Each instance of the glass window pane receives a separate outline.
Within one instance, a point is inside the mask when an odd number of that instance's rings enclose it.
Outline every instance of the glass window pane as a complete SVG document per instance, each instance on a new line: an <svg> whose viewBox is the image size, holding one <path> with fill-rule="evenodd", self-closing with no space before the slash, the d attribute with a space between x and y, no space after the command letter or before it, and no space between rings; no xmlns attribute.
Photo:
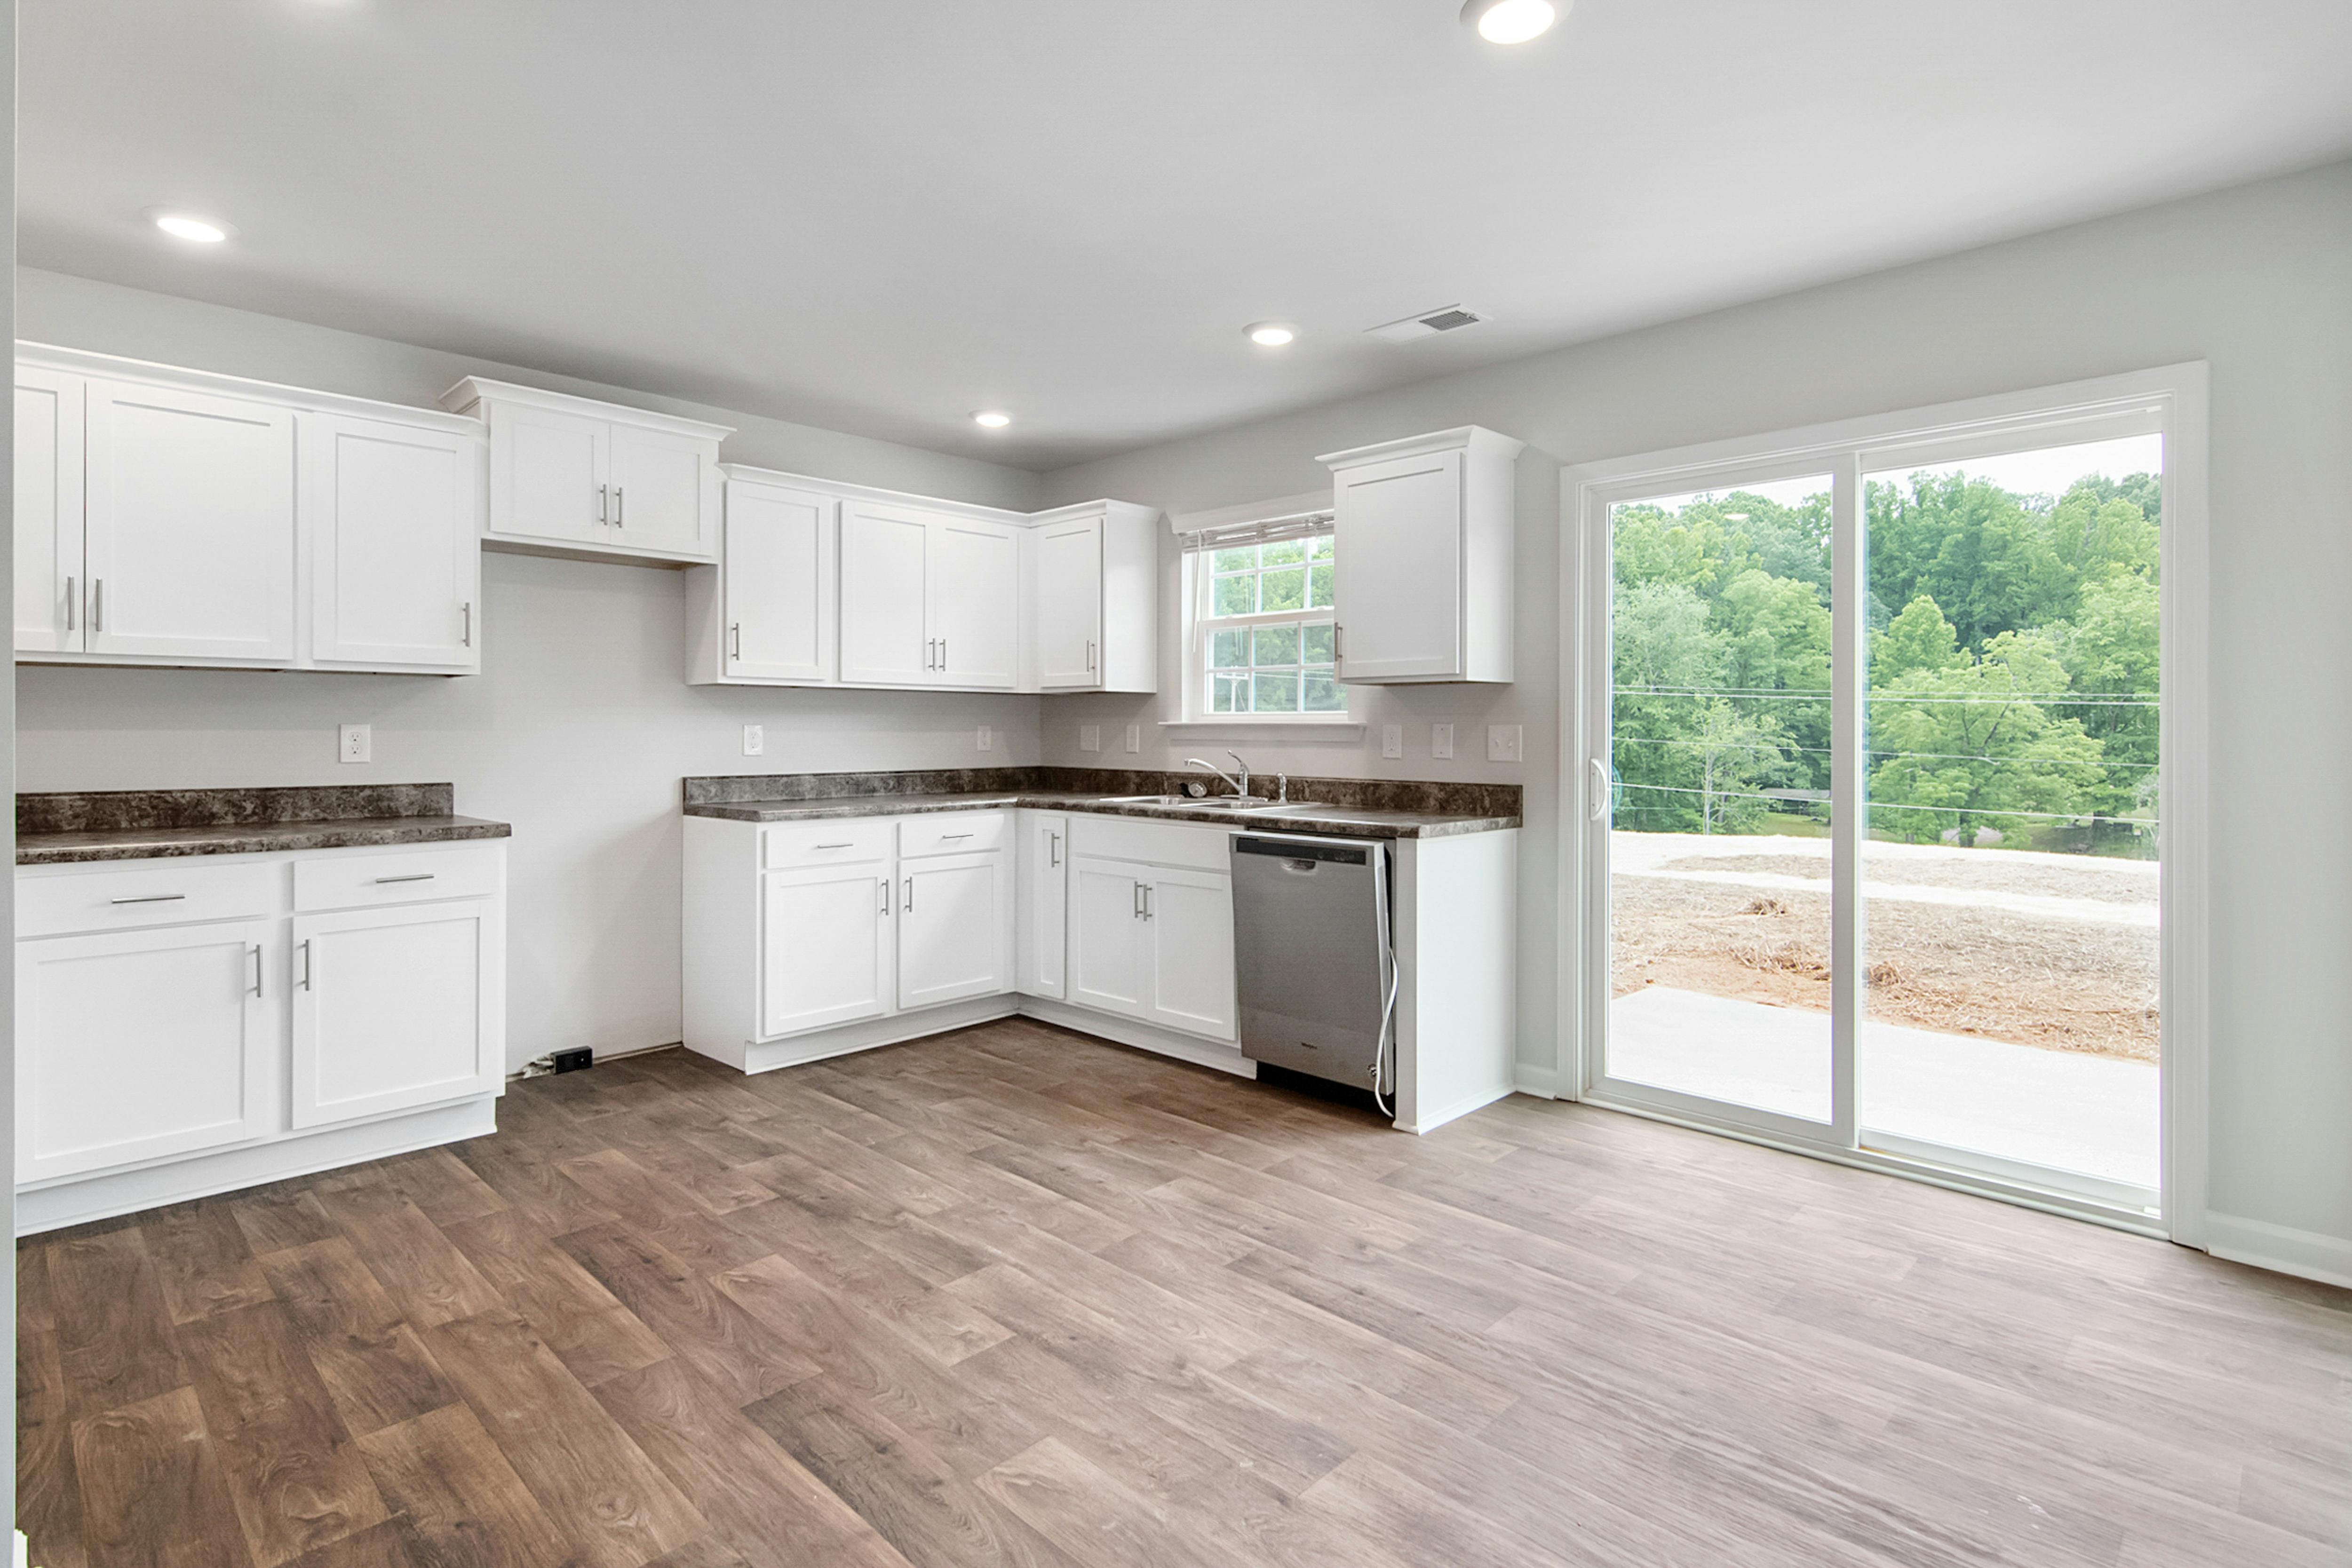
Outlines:
<svg viewBox="0 0 2352 1568"><path fill-rule="evenodd" d="M1307 554L1305 540L1293 540L1267 544L1262 547L1262 564L1268 566L1294 564L1303 562Z"/></svg>
<svg viewBox="0 0 2352 1568"><path fill-rule="evenodd" d="M1305 568L1292 567L1265 572L1261 580L1263 584L1261 608L1266 612L1305 608Z"/></svg>
<svg viewBox="0 0 2352 1568"><path fill-rule="evenodd" d="M1236 712L1243 684L1242 679L1228 676L1217 675L1210 679L1210 710L1218 713Z"/></svg>
<svg viewBox="0 0 2352 1568"><path fill-rule="evenodd" d="M1330 607L1334 605L1333 567L1330 563L1316 564L1310 568L1308 607Z"/></svg>
<svg viewBox="0 0 2352 1568"><path fill-rule="evenodd" d="M1326 623L1310 625L1302 628L1302 653L1299 662L1307 665L1330 665L1335 663L1334 626Z"/></svg>
<svg viewBox="0 0 2352 1568"><path fill-rule="evenodd" d="M1332 559L1334 552L1334 537L1330 535L1321 535L1307 541L1309 559L1315 561L1327 561Z"/></svg>
<svg viewBox="0 0 2352 1568"><path fill-rule="evenodd" d="M1257 545L1233 549L1220 550L1213 553L1213 572L1219 574L1254 571L1257 564Z"/></svg>
<svg viewBox="0 0 2352 1568"><path fill-rule="evenodd" d="M1336 712L1344 710L1344 700L1339 684L1330 676L1309 673L1305 679L1305 710L1311 712Z"/></svg>
<svg viewBox="0 0 2352 1568"><path fill-rule="evenodd" d="M1252 663L1259 667L1276 666L1295 666L1299 663L1298 654L1300 627L1295 626L1262 626L1255 629Z"/></svg>
<svg viewBox="0 0 2352 1568"><path fill-rule="evenodd" d="M1298 710L1299 692L1299 678L1295 674L1278 674L1258 673L1254 677L1255 693L1252 710L1257 712L1294 712Z"/></svg>
<svg viewBox="0 0 2352 1568"><path fill-rule="evenodd" d="M1212 638L1210 665L1213 668L1234 668L1248 664L1248 634L1241 629L1215 632Z"/></svg>
<svg viewBox="0 0 2352 1568"><path fill-rule="evenodd" d="M1257 611L1256 595L1258 579L1255 574L1228 577L1219 577L1214 580L1213 612L1218 616L1252 614Z"/></svg>

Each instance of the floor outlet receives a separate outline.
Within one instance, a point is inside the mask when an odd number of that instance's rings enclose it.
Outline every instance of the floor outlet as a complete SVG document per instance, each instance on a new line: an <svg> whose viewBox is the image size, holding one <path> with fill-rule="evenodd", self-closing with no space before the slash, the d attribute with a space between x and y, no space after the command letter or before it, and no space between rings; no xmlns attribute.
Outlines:
<svg viewBox="0 0 2352 1568"><path fill-rule="evenodd" d="M1451 723L1438 723L1432 726L1432 754L1433 759L1449 760L1454 756L1454 726Z"/></svg>
<svg viewBox="0 0 2352 1568"><path fill-rule="evenodd" d="M341 763L366 763L372 761L372 726L364 724L345 724L339 727L338 755Z"/></svg>
<svg viewBox="0 0 2352 1568"><path fill-rule="evenodd" d="M1488 758L1489 762L1517 763L1523 761L1523 727L1519 725L1493 725L1488 727Z"/></svg>
<svg viewBox="0 0 2352 1568"><path fill-rule="evenodd" d="M747 756L756 756L764 752L764 731L762 724L745 724L742 733L742 753Z"/></svg>
<svg viewBox="0 0 2352 1568"><path fill-rule="evenodd" d="M1399 759L1404 755L1403 731L1402 724L1384 724L1381 729L1381 756L1388 759Z"/></svg>

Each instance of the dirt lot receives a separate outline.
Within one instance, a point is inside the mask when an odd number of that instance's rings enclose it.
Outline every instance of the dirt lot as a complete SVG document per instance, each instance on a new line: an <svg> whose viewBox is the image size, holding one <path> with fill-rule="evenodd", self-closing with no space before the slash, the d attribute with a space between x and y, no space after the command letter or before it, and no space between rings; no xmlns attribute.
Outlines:
<svg viewBox="0 0 2352 1568"><path fill-rule="evenodd" d="M2060 1049L2154 1060L2158 1051L2158 935L2153 926L2043 918L2016 910L1874 898L1867 900L1868 1005L1873 1018ZM1827 1010L1828 894L1636 875L1612 877L1615 937L1613 993L1622 995L1649 984L1667 984L1719 995ZM1923 857L1872 874L1910 885L2142 902L2153 898L2153 882L2144 868L2088 860L2079 867L2048 864L2058 857L1990 854L1940 859ZM1818 879L1824 868L1820 858L1770 854L1666 860L1659 869L1769 872Z"/></svg>

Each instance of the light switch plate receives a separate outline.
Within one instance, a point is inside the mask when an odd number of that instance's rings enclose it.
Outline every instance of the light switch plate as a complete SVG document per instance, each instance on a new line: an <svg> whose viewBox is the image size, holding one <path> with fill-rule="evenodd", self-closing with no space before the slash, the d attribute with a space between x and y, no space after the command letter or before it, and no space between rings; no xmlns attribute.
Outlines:
<svg viewBox="0 0 2352 1568"><path fill-rule="evenodd" d="M1100 726L1096 724L1085 724L1080 727L1079 748L1082 752L1098 752L1100 749Z"/></svg>
<svg viewBox="0 0 2352 1568"><path fill-rule="evenodd" d="M1433 759L1449 760L1454 756L1454 725L1449 722L1433 724L1432 728L1432 754Z"/></svg>
<svg viewBox="0 0 2352 1568"><path fill-rule="evenodd" d="M338 755L341 763L366 763L372 762L372 726L365 724L343 724L339 727Z"/></svg>
<svg viewBox="0 0 2352 1568"><path fill-rule="evenodd" d="M742 730L742 755L752 756L763 754L764 747L764 726L758 724L745 724Z"/></svg>
<svg viewBox="0 0 2352 1568"><path fill-rule="evenodd" d="M1381 731L1381 756L1387 759L1399 759L1404 755L1402 724L1383 724Z"/></svg>
<svg viewBox="0 0 2352 1568"><path fill-rule="evenodd" d="M977 731L977 744L980 751L985 752L992 750L993 739L992 727L987 725L980 725Z"/></svg>
<svg viewBox="0 0 2352 1568"><path fill-rule="evenodd" d="M1488 758L1490 762L1518 763L1523 761L1523 726L1515 725L1489 725L1488 730Z"/></svg>
<svg viewBox="0 0 2352 1568"><path fill-rule="evenodd" d="M1131 723L1127 726L1125 740L1125 750L1130 753L1139 753L1140 749L1140 723Z"/></svg>

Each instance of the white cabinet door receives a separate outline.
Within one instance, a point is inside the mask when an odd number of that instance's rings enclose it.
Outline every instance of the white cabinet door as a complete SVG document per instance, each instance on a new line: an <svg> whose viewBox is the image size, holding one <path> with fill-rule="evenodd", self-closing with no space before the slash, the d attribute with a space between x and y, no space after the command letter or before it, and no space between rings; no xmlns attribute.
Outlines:
<svg viewBox="0 0 2352 1568"><path fill-rule="evenodd" d="M611 425L584 416L520 405L499 404L490 410L491 514L499 532L562 541L609 542L612 535L608 475Z"/></svg>
<svg viewBox="0 0 2352 1568"><path fill-rule="evenodd" d="M931 518L920 512L852 501L845 507L841 531L840 611L841 679L849 683L920 686L935 682L935 637L926 632Z"/></svg>
<svg viewBox="0 0 2352 1568"><path fill-rule="evenodd" d="M81 601L87 580L83 566L84 382L79 376L19 365L15 384L14 455L15 647L21 652L80 651L82 645Z"/></svg>
<svg viewBox="0 0 2352 1568"><path fill-rule="evenodd" d="M1036 595L1033 621L1039 685L1045 689L1095 689L1100 686L1103 605L1103 520L1095 518L1042 528L1036 536Z"/></svg>
<svg viewBox="0 0 2352 1568"><path fill-rule="evenodd" d="M284 983L278 921L260 920L28 941L16 948L16 1180L36 1181L230 1145L276 1131L277 1085L270 1067L278 1048Z"/></svg>
<svg viewBox="0 0 2352 1568"><path fill-rule="evenodd" d="M1006 940L1011 909L1010 864L1002 850L900 860L898 1004L902 1010L1012 990Z"/></svg>
<svg viewBox="0 0 2352 1568"><path fill-rule="evenodd" d="M1020 924L1018 945L1019 988L1023 993L1058 999L1065 996L1069 900L1068 817L1063 815L1023 812L1019 814L1020 882L1017 893Z"/></svg>
<svg viewBox="0 0 2352 1568"><path fill-rule="evenodd" d="M498 1091L505 1068L498 1049L504 1007L502 944L490 900L460 900L297 916L293 922L291 1122L299 1130Z"/></svg>
<svg viewBox="0 0 2352 1568"><path fill-rule="evenodd" d="M818 492L735 480L726 487L723 658L728 674L747 679L829 682L835 674L836 648L835 584L837 500Z"/></svg>
<svg viewBox="0 0 2352 1568"><path fill-rule="evenodd" d="M1067 996L1069 1002L1136 1017L1147 1017L1150 1008L1151 952L1141 912L1147 869L1127 863L1080 856L1070 862Z"/></svg>
<svg viewBox="0 0 2352 1568"><path fill-rule="evenodd" d="M1144 894L1145 922L1152 955L1148 1016L1162 1025L1230 1042L1236 1038L1235 964L1230 877L1192 869L1154 868Z"/></svg>
<svg viewBox="0 0 2352 1568"><path fill-rule="evenodd" d="M703 438L614 423L609 431L609 479L613 541L633 547L716 559L712 540L716 519L706 520L706 500L715 497L716 475L711 443Z"/></svg>
<svg viewBox="0 0 2352 1568"><path fill-rule="evenodd" d="M1339 626L1338 670L1340 680L1454 676L1462 673L1463 597L1464 455L1457 450L1378 463L1341 472L1335 478L1336 534L1335 598Z"/></svg>
<svg viewBox="0 0 2352 1568"><path fill-rule="evenodd" d="M86 396L86 561L89 577L86 648L92 653L285 663L294 658L295 482L294 415L287 408L205 394L92 380Z"/></svg>
<svg viewBox="0 0 2352 1568"><path fill-rule="evenodd" d="M327 664L463 669L479 668L479 446L467 435L342 416L300 415L303 519L311 552L311 657Z"/></svg>
<svg viewBox="0 0 2352 1568"><path fill-rule="evenodd" d="M763 873L761 894L760 1022L762 1039L885 1015L891 1011L895 971L893 894L887 861Z"/></svg>
<svg viewBox="0 0 2352 1568"><path fill-rule="evenodd" d="M1018 684L1020 641L1018 539L1012 527L984 521L940 519L931 523L929 539L928 635L937 642L936 665L929 682L953 688L1013 689Z"/></svg>

